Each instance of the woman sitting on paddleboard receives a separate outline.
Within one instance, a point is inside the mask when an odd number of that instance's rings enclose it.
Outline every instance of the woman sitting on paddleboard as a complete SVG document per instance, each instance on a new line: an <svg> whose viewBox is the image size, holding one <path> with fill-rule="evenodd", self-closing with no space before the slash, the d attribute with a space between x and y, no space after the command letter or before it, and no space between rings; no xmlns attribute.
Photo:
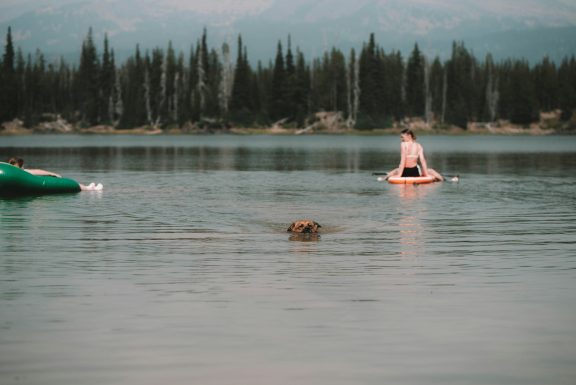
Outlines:
<svg viewBox="0 0 576 385"><path fill-rule="evenodd" d="M416 142L416 135L409 129L405 129L401 131L401 159L399 167L387 173L386 180L390 177L417 177L430 175L438 181L443 181L444 179L440 174L433 169L427 167L426 160L424 156L423 148L420 144ZM417 166L419 161L421 169Z"/></svg>

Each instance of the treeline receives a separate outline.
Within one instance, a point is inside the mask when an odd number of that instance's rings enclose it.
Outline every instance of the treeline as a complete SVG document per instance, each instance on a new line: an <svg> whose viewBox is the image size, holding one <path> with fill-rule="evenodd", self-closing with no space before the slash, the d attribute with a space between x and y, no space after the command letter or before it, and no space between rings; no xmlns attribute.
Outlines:
<svg viewBox="0 0 576 385"><path fill-rule="evenodd" d="M91 28L83 42L79 64L74 67L61 59L58 63L48 63L41 51L26 55L14 47L9 28L0 69L0 123L18 118L31 127L47 114L58 114L68 121L81 126L110 125L120 129L149 125L165 128L193 123L196 127L267 126L280 120L295 127L304 127L317 111L340 111L349 127L364 129L388 126L406 117L418 117L441 124L465 127L469 121L491 122L501 118L519 124L528 124L538 120L540 111L562 110L562 120L569 120L576 109L576 61L573 55L556 64L547 58L532 67L526 60L511 59L496 63L490 55L479 61L461 42L453 42L451 58L444 60L427 58L416 45L407 59L398 51L386 51L378 45L372 35L359 52L352 50L346 54L335 47L321 57L308 60L298 48L293 49L289 38L285 47L279 41L274 60L254 67L248 59L248 50L239 36L236 57L232 59L230 47L226 44L218 49L208 47L206 30L188 54L176 52L170 43L166 49L157 48L143 53L137 45L133 55L119 65L106 35L101 53L96 49Z"/></svg>

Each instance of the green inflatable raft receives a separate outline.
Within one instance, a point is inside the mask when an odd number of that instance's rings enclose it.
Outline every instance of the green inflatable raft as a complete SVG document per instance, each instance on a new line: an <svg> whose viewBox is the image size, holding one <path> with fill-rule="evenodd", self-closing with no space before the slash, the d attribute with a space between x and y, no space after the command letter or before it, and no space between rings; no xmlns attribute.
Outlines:
<svg viewBox="0 0 576 385"><path fill-rule="evenodd" d="M19 168L0 161L0 196L5 197L25 196L66 193L75 193L81 191L79 183L74 180L66 178L61 178L50 176L39 176L33 175Z"/></svg>

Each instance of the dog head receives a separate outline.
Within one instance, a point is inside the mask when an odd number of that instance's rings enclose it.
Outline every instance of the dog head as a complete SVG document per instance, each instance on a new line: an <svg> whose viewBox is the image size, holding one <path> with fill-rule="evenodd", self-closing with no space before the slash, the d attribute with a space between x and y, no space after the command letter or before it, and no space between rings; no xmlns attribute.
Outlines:
<svg viewBox="0 0 576 385"><path fill-rule="evenodd" d="M317 222L310 220L300 220L293 222L287 230L288 232L301 233L318 233L318 229L322 226L317 223Z"/></svg>

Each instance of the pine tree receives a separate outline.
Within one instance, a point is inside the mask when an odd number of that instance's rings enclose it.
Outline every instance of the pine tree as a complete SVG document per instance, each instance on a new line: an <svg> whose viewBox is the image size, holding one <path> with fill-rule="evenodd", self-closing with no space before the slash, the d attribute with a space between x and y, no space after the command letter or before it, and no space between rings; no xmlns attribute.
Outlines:
<svg viewBox="0 0 576 385"><path fill-rule="evenodd" d="M439 58L435 57L430 69L430 89L432 101L431 109L435 120L440 120L442 113L443 89L444 69L442 64Z"/></svg>
<svg viewBox="0 0 576 385"><path fill-rule="evenodd" d="M361 92L360 97L360 112L369 115L374 115L378 113L383 106L379 102L377 97L378 93L378 87L377 80L379 77L379 72L377 56L377 48L375 43L374 34L370 34L369 44L364 46L360 56L360 77L359 79Z"/></svg>
<svg viewBox="0 0 576 385"><path fill-rule="evenodd" d="M346 96L348 92L347 90L346 73L346 60L344 54L339 50L333 48L330 54L329 71L330 75L329 75L331 86L330 94L331 96L331 110L347 113L347 101Z"/></svg>
<svg viewBox="0 0 576 385"><path fill-rule="evenodd" d="M223 67L220 61L218 52L214 49L210 50L209 58L210 64L209 63L208 84L209 89L208 96L208 116L212 119L220 122L213 128L221 128L221 115L219 99L218 97L220 85L222 81Z"/></svg>
<svg viewBox="0 0 576 385"><path fill-rule="evenodd" d="M386 113L390 108L386 103L386 87L385 83L386 79L385 71L384 54L376 44L374 34L371 34L368 44L364 46L360 56L359 63L360 67L359 72L359 86L361 90L359 104L359 114L357 127L362 129L369 128L375 128L384 124Z"/></svg>
<svg viewBox="0 0 576 385"><path fill-rule="evenodd" d="M176 80L177 73L176 62L176 56L171 40L168 45L167 52L162 65L162 99L160 107L161 109L161 121L165 123L176 123L175 114L175 109L178 102L176 95L176 86L178 82Z"/></svg>
<svg viewBox="0 0 576 385"><path fill-rule="evenodd" d="M554 107L558 105L558 76L555 64L546 56L534 69L535 85L537 92L536 92L541 110L545 111L551 111Z"/></svg>
<svg viewBox="0 0 576 385"><path fill-rule="evenodd" d="M144 85L145 83L145 75L146 69L145 64L141 57L139 46L137 44L135 55L127 60L123 71L125 76L122 92L122 113L119 124L119 128L131 128L141 126L147 122L145 95Z"/></svg>
<svg viewBox="0 0 576 385"><path fill-rule="evenodd" d="M433 118L432 105L432 101L431 78L431 66L429 62L425 58L424 63L424 97L425 95L424 115L425 121L429 124L431 124Z"/></svg>
<svg viewBox="0 0 576 385"><path fill-rule="evenodd" d="M447 86L446 93L445 118L447 122L461 127L466 129L468 121L473 120L476 103L474 77L475 70L476 65L474 59L467 50L462 43L453 42L453 46L451 59L446 63L446 74Z"/></svg>
<svg viewBox="0 0 576 385"><path fill-rule="evenodd" d="M252 73L247 57L247 51L242 41L242 37L239 34L238 39L237 57L234 74L230 106L231 112L231 119L237 123L244 125L251 123L252 115L254 111L252 89Z"/></svg>
<svg viewBox="0 0 576 385"><path fill-rule="evenodd" d="M426 93L424 89L425 77L425 60L419 49L418 44L415 45L407 64L406 73L406 92L407 112L409 116L416 116L420 117L424 116L425 108Z"/></svg>
<svg viewBox="0 0 576 385"><path fill-rule="evenodd" d="M72 101L73 93L72 71L66 63L63 58L60 58L57 74L57 85L53 89L55 93L54 99L55 99L55 112L60 113L66 120L71 120L73 115L73 105Z"/></svg>
<svg viewBox="0 0 576 385"><path fill-rule="evenodd" d="M272 76L271 90L269 107L270 117L274 120L278 120L286 117L287 112L284 100L285 91L284 90L286 79L286 72L282 47L281 42L278 42L277 51Z"/></svg>
<svg viewBox="0 0 576 385"><path fill-rule="evenodd" d="M294 121L296 117L296 100L295 100L297 89L296 68L291 45L291 37L288 36L287 50L285 58L285 76L283 88L283 94L282 99L284 103L285 114L290 120Z"/></svg>
<svg viewBox="0 0 576 385"><path fill-rule="evenodd" d="M258 123L266 124L270 124L271 114L270 110L272 106L271 107L272 93L273 65L271 61L265 69L261 62L258 62L257 69L253 80L253 84L252 88L254 96L253 100L255 104L254 109L256 112Z"/></svg>
<svg viewBox="0 0 576 385"><path fill-rule="evenodd" d="M163 50L159 48L155 48L152 52L151 56L147 51L144 58L145 96L145 101L147 112L147 124L154 126L158 126L166 121L166 85L167 81L166 76L166 61Z"/></svg>
<svg viewBox="0 0 576 385"><path fill-rule="evenodd" d="M497 114L498 118L506 120L510 119L513 101L513 96L511 78L513 64L512 60L508 59L500 63L497 67L496 73L499 78L499 98Z"/></svg>
<svg viewBox="0 0 576 385"><path fill-rule="evenodd" d="M199 110L198 99L196 91L196 87L198 82L198 75L196 51L191 45L188 60L188 70L184 103L184 107L183 116L186 121L197 121L199 117Z"/></svg>
<svg viewBox="0 0 576 385"><path fill-rule="evenodd" d="M534 85L528 63L523 61L519 61L514 64L511 77L512 101L510 119L512 123L527 125L537 120L538 116L538 109L537 100Z"/></svg>
<svg viewBox="0 0 576 385"><path fill-rule="evenodd" d="M17 117L19 108L18 91L18 79L15 70L15 53L12 38L11 28L9 26L6 38L6 42L2 59L2 64L0 68L0 89L2 90L0 93L0 123L4 121L11 120Z"/></svg>
<svg viewBox="0 0 576 385"><path fill-rule="evenodd" d="M309 98L311 85L310 72L306 64L305 58L303 54L300 50L297 50L296 59L295 85L294 90L293 99L295 106L294 120L298 126L302 127L308 114L309 114L309 108L310 102Z"/></svg>
<svg viewBox="0 0 576 385"><path fill-rule="evenodd" d="M98 58L96 48L93 41L93 36L91 27L82 45L79 69L76 77L75 86L77 105L81 118L86 124L93 125L98 124L99 120L100 94L100 71Z"/></svg>
<svg viewBox="0 0 576 385"><path fill-rule="evenodd" d="M46 65L44 57L41 51L37 48L33 66L33 88L35 91L35 96L33 108L34 112L40 112L40 115L51 112L49 108L49 103L47 103L48 95L49 92L47 82Z"/></svg>
<svg viewBox="0 0 576 385"><path fill-rule="evenodd" d="M386 118L385 124L389 124L391 119L400 119L404 116L406 107L405 72L405 65L401 54L398 50L387 55L383 52L381 52L382 69L381 80L383 99L383 114Z"/></svg>
<svg viewBox="0 0 576 385"><path fill-rule="evenodd" d="M24 119L26 112L26 107L25 103L27 91L26 84L26 62L22 50L18 48L16 60L15 75L17 85L17 89L16 100L18 101L16 114L15 116L20 119ZM0 94L0 102L3 103L3 99L4 96ZM2 104L0 107L0 112L2 109Z"/></svg>
<svg viewBox="0 0 576 385"><path fill-rule="evenodd" d="M576 59L573 55L571 58L565 58L563 59L558 71L558 80L559 88L558 93L559 100L558 105L562 112L562 119L567 120L574 119L576 112Z"/></svg>
<svg viewBox="0 0 576 385"><path fill-rule="evenodd" d="M102 66L100 76L100 88L101 92L100 99L100 108L102 122L110 124L114 121L114 105L115 67L113 51L110 50L108 38L107 34L105 34L104 41L104 50L102 56Z"/></svg>

